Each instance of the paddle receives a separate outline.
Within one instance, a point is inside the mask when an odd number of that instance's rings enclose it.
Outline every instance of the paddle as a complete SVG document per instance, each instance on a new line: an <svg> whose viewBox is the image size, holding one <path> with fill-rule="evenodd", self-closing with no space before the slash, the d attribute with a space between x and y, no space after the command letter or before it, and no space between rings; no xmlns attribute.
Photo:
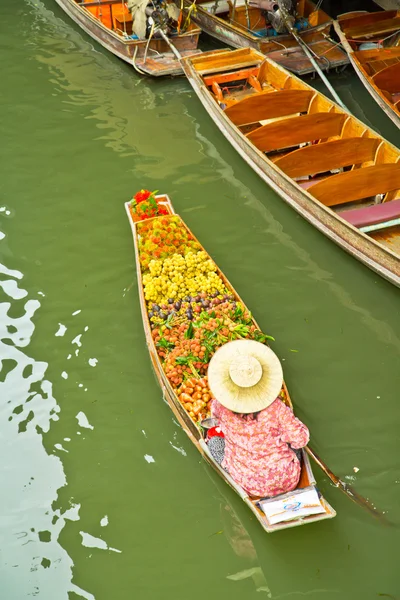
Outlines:
<svg viewBox="0 0 400 600"><path fill-rule="evenodd" d="M291 16L288 12L286 8L281 0L277 0L278 5L284 21L286 26L288 30L295 39L306 55L309 59L312 64L331 94L334 99L340 106L346 110L348 110L343 102L335 91L318 64L315 59L309 47L299 35L293 26L293 21Z"/></svg>
<svg viewBox="0 0 400 600"><path fill-rule="evenodd" d="M320 468L321 468L334 484L337 487L343 491L352 501L366 509L371 515L389 525L389 522L383 513L374 508L368 500L356 492L351 486L344 482L335 475L312 449L308 445L304 448L307 452Z"/></svg>

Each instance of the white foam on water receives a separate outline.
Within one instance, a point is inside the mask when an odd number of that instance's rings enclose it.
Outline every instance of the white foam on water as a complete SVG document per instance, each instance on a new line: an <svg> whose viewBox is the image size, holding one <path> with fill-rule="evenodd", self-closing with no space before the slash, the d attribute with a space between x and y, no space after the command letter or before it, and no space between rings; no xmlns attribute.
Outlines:
<svg viewBox="0 0 400 600"><path fill-rule="evenodd" d="M76 418L78 421L79 426L85 428L93 430L94 428L89 422L84 412L82 411L80 411L76 416Z"/></svg>

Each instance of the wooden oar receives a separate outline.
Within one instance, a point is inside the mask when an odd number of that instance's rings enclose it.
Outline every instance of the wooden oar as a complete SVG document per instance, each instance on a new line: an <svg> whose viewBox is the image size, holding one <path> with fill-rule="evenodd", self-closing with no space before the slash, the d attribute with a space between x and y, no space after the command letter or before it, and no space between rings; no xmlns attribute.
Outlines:
<svg viewBox="0 0 400 600"><path fill-rule="evenodd" d="M348 111L348 109L338 95L332 86L315 59L309 47L299 35L293 26L292 19L283 3L279 0L276 1L278 5L284 21L286 26L288 30L297 42L311 62L315 69L317 71L323 82L328 89L335 101L343 108Z"/></svg>
<svg viewBox="0 0 400 600"><path fill-rule="evenodd" d="M307 452L320 468L321 468L334 484L337 487L343 491L352 501L366 509L371 515L385 523L389 524L388 520L383 513L374 508L368 500L359 494L349 485L337 477L327 466L313 450L313 449L306 445L305 449Z"/></svg>

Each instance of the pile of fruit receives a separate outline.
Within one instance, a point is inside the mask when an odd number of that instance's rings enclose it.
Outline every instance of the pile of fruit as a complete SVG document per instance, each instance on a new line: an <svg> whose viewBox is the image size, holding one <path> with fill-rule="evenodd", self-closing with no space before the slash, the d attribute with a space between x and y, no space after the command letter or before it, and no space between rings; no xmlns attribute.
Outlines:
<svg viewBox="0 0 400 600"><path fill-rule="evenodd" d="M256 329L250 313L227 288L223 280L218 274L216 265L193 238L179 217L174 216L156 218L138 224L140 262L142 270L144 291L154 342L166 376L183 406L195 423L199 423L210 414L210 409L213 398L208 386L207 371L211 357L222 344L238 339L252 339L264 343L273 339Z"/></svg>
<svg viewBox="0 0 400 600"><path fill-rule="evenodd" d="M157 191L149 192L151 191L143 189L137 192L130 203L130 211L134 221L143 220L154 217L168 214L167 208L161 204L158 198L156 197Z"/></svg>
<svg viewBox="0 0 400 600"><path fill-rule="evenodd" d="M188 231L179 217L175 215L152 219L141 222L137 226L139 237L139 252L142 271L148 270L151 259L164 259L175 254L179 254L184 256L191 251L196 252L201 250L200 244L194 240L192 235Z"/></svg>
<svg viewBox="0 0 400 600"><path fill-rule="evenodd" d="M204 251L194 252L190 251L184 256L175 252L168 258L150 261L148 266L149 272L143 275L144 292L146 300L159 304L171 303L176 298L180 298L197 293L197 290L202 290L206 293L217 292L224 293L226 289L223 282L216 272L217 268L215 264Z"/></svg>

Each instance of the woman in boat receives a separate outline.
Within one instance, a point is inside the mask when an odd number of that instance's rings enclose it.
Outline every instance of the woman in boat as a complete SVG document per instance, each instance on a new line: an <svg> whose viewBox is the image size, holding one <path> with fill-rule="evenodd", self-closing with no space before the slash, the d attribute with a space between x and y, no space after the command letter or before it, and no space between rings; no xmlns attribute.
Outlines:
<svg viewBox="0 0 400 600"><path fill-rule="evenodd" d="M209 449L214 458L227 470L234 480L253 496L270 497L294 490L298 483L301 471L301 464L294 450L302 449L309 442L309 432L307 427L295 417L291 409L278 397L283 381L282 367L277 357L270 348L259 342L248 340L237 340L223 345L214 355L209 363L208 380L211 391L215 399L212 405L212 416L218 420L224 438L209 438Z"/></svg>

